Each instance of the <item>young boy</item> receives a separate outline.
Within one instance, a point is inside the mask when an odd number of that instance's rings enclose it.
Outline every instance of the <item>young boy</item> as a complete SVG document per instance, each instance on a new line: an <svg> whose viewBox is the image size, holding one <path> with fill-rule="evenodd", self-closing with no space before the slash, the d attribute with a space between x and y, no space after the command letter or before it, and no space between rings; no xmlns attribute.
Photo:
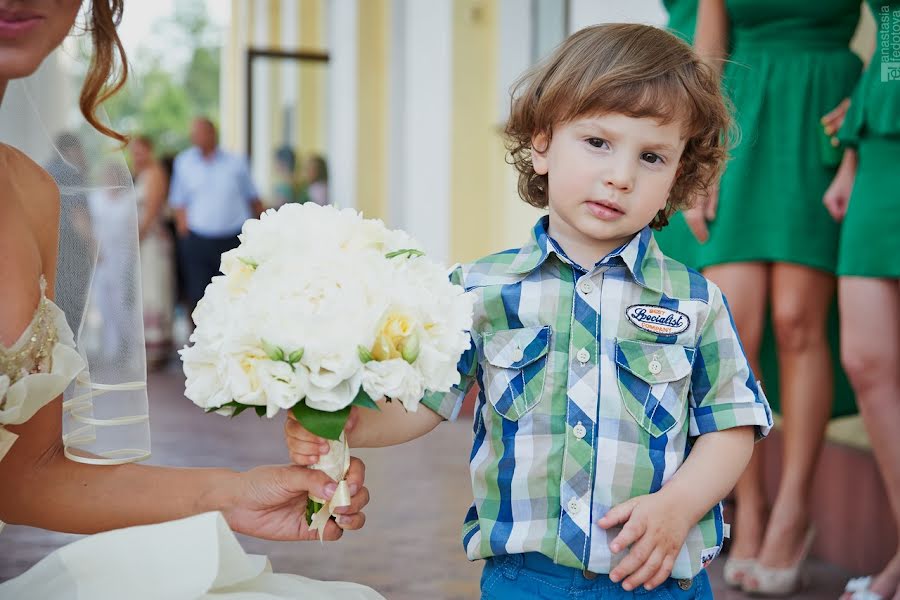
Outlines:
<svg viewBox="0 0 900 600"><path fill-rule="evenodd" d="M754 439L769 432L771 413L745 357L722 294L712 282L660 253L651 231L713 183L725 160L729 116L715 77L682 41L661 30L643 25L605 25L583 29L566 40L549 59L525 75L516 90L506 130L523 200L550 212L535 225L531 240L522 247L489 256L457 269L452 278L476 297L472 345L459 362L462 381L452 394L429 394L422 402L429 409L403 415L398 402L383 406L382 412L359 410L349 435L351 447L383 446L409 440L456 416L465 393L475 381L480 386L470 463L474 500L465 521L462 538L469 560L486 559L482 585L483 598L629 597L636 592L666 598L712 597L704 567L719 553L726 531L719 502L732 488L751 457ZM285 433L295 461L306 465L316 460L323 442L289 419Z"/></svg>

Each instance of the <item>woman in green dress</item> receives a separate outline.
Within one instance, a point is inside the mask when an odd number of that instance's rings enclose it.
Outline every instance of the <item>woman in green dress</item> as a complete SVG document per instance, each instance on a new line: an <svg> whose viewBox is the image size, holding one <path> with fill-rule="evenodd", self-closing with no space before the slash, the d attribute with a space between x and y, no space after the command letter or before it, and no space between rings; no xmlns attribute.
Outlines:
<svg viewBox="0 0 900 600"><path fill-rule="evenodd" d="M775 0L699 0L696 45L698 51L723 69L723 83L734 105L742 137L721 180L719 190L685 216L701 242L697 264L725 292L754 372L761 372L758 359L767 311L771 311L778 351L784 455L778 493L767 522L761 462L757 454L736 488L735 535L726 576L730 583L761 594L788 594L799 585L799 569L812 541L809 512L811 480L831 410L833 394L833 376L826 324L835 289L838 227L821 204L838 162L818 120L850 93L859 76L861 62L848 48L860 14L860 0L822 0L816 3Z"/></svg>
<svg viewBox="0 0 900 600"><path fill-rule="evenodd" d="M699 244L685 221L683 213L679 211L670 217L668 226L653 235L665 254L692 268L696 268ZM666 28L692 45L696 21L697 0L664 0L664 4L669 16Z"/></svg>
<svg viewBox="0 0 900 600"><path fill-rule="evenodd" d="M847 148L837 174L824 199L826 206L836 221L842 221L837 267L841 322L841 352L843 364L850 378L893 511L894 521L900 528L900 404L900 236L900 171L896 168L900 153L900 64L893 58L889 35L881 35L900 27L900 5L883 0L868 0L877 25L876 47L869 65L853 94L839 137ZM900 597L900 551L877 576L850 582L848 591L867 589L883 598ZM825 123L828 134L837 129L839 118Z"/></svg>

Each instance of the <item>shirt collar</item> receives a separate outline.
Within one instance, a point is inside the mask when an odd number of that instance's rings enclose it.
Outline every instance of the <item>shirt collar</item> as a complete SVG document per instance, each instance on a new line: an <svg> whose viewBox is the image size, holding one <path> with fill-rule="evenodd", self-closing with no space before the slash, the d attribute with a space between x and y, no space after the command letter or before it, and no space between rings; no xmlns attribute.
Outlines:
<svg viewBox="0 0 900 600"><path fill-rule="evenodd" d="M663 292L663 273L664 257L655 241L653 234L649 226L645 226L640 232L636 233L630 241L605 257L597 265L618 257L628 269L637 283L658 292ZM509 273L522 275L530 273L541 266L552 252L565 262L575 264L547 233L549 217L545 215L533 227L530 241L520 249L508 268Z"/></svg>

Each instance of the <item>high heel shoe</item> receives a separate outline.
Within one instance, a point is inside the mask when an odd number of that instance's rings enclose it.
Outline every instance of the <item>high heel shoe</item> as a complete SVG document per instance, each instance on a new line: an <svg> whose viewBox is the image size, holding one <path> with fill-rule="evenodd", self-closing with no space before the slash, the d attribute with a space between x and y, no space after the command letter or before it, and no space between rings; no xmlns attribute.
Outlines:
<svg viewBox="0 0 900 600"><path fill-rule="evenodd" d="M742 589L745 593L766 596L787 596L798 590L802 585L802 569L812 547L816 532L814 527L810 526L807 531L800 557L794 565L784 568L773 568L765 567L757 563L750 572L743 577Z"/></svg>
<svg viewBox="0 0 900 600"><path fill-rule="evenodd" d="M869 588L873 580L872 576L868 576L850 579L846 585L845 590L845 596L848 592L850 600L884 600L883 595L871 591Z"/></svg>
<svg viewBox="0 0 900 600"><path fill-rule="evenodd" d="M727 586L734 588L741 588L745 576L752 571L756 564L756 559L750 558L745 559L733 558L727 558L724 564L723 577Z"/></svg>

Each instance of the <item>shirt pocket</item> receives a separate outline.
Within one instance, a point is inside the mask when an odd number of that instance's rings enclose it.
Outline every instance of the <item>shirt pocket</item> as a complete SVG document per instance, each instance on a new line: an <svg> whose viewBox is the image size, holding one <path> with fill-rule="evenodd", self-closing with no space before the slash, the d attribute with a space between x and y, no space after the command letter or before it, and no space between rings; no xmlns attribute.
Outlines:
<svg viewBox="0 0 900 600"><path fill-rule="evenodd" d="M506 419L516 421L537 405L541 400L546 382L551 328L547 326L537 326L495 331L484 334L482 338L483 353L485 360L483 371L484 392L488 400L497 412Z"/></svg>
<svg viewBox="0 0 900 600"><path fill-rule="evenodd" d="M693 347L674 344L643 342L635 340L616 339L616 358L617 382L624 406L639 425L654 437L662 436L685 418L687 410L686 399L695 351Z"/></svg>

